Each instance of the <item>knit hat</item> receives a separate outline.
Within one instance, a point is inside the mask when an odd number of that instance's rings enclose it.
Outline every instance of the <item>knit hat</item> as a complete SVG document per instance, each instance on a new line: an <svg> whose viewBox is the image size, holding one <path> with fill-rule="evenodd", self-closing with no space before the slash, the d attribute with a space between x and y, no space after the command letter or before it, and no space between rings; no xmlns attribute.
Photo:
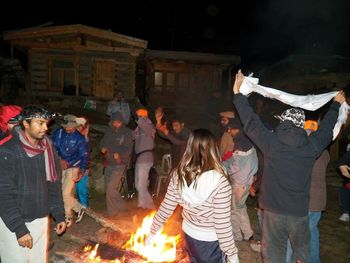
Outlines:
<svg viewBox="0 0 350 263"><path fill-rule="evenodd" d="M115 112L111 115L110 120L111 122L115 121L119 121L123 123L125 122L125 121L121 113L119 112Z"/></svg>
<svg viewBox="0 0 350 263"><path fill-rule="evenodd" d="M307 130L311 130L313 132L317 131L318 127L318 125L317 121L312 120L309 120L305 121L304 125L304 129Z"/></svg>
<svg viewBox="0 0 350 263"><path fill-rule="evenodd" d="M234 112L230 111L223 111L225 112L221 112L218 114L222 117L230 118L234 118L235 116Z"/></svg>
<svg viewBox="0 0 350 263"><path fill-rule="evenodd" d="M78 126L76 120L77 117L74 115L69 114L65 115L63 119L64 119L64 122L61 124L63 128L76 128Z"/></svg>
<svg viewBox="0 0 350 263"><path fill-rule="evenodd" d="M229 128L240 129L241 131L242 127L241 123L239 119L240 118L230 118L228 123L226 127Z"/></svg>
<svg viewBox="0 0 350 263"><path fill-rule="evenodd" d="M300 128L304 128L305 118L305 114L303 110L294 108L291 108L286 110L280 115L273 116L283 122L284 121L290 121L296 126Z"/></svg>
<svg viewBox="0 0 350 263"><path fill-rule="evenodd" d="M148 117L148 111L145 109L143 108L139 108L141 109L136 110L136 115L143 117Z"/></svg>
<svg viewBox="0 0 350 263"><path fill-rule="evenodd" d="M13 105L8 105L4 106L1 106L0 109L0 129L5 132L6 132L8 128L7 127L8 123L15 123L19 122L20 119L17 117L19 117L22 110L23 109L19 106Z"/></svg>

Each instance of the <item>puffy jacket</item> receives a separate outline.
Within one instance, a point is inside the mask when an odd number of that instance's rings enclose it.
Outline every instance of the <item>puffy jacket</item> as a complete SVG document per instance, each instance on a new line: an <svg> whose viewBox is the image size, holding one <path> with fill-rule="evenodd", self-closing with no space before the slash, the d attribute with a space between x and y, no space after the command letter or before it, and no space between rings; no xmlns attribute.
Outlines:
<svg viewBox="0 0 350 263"><path fill-rule="evenodd" d="M86 142L84 137L76 130L72 133L68 133L62 128L61 128L54 131L52 138L54 145L60 157L67 162L68 162L69 168L74 167L79 167L82 172L86 172L85 171L87 167L88 157L88 146Z"/></svg>

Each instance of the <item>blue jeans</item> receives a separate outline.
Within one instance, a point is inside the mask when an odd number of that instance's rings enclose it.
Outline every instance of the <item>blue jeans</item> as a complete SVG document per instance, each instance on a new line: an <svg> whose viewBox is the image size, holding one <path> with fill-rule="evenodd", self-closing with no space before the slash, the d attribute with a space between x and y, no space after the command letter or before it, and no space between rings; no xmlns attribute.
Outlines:
<svg viewBox="0 0 350 263"><path fill-rule="evenodd" d="M309 211L309 219L310 239L310 263L318 263L320 262L319 253L319 235L318 224L321 217L321 211L317 211L313 212L314 211ZM286 263L291 263L292 254L292 250L291 245L289 240L288 239L287 250Z"/></svg>
<svg viewBox="0 0 350 263"><path fill-rule="evenodd" d="M185 233L185 247L187 251L190 258L190 262L193 263L221 263L225 262L224 259L224 254L220 248L219 246L219 242L217 241L203 241L195 239L191 237Z"/></svg>

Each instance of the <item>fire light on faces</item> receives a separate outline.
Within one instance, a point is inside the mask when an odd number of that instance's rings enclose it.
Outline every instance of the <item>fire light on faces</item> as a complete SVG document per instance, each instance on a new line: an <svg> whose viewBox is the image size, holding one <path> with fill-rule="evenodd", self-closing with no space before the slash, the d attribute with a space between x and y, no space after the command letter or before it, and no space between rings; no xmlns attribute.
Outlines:
<svg viewBox="0 0 350 263"><path fill-rule="evenodd" d="M131 237L123 247L125 249L131 250L146 258L148 262L171 262L175 261L176 257L176 245L180 239L180 235L174 236L169 236L163 233L163 229L160 229L151 240L151 244L145 244L146 239L149 234L155 212L154 212L144 218L143 221L142 226L137 229L136 233L131 235Z"/></svg>

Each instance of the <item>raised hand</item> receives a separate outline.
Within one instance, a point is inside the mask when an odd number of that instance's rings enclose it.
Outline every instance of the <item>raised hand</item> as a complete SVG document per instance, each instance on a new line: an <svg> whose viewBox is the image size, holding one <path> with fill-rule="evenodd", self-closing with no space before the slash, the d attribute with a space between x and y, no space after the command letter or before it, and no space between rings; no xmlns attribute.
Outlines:
<svg viewBox="0 0 350 263"><path fill-rule="evenodd" d="M338 94L334 97L334 101L339 102L341 105L345 100L345 94L343 90L340 90Z"/></svg>
<svg viewBox="0 0 350 263"><path fill-rule="evenodd" d="M240 93L240 88L243 82L244 78L244 76L240 69L235 76L235 81L233 86L233 90L234 94L236 94Z"/></svg>
<svg viewBox="0 0 350 263"><path fill-rule="evenodd" d="M157 123L161 123L162 117L163 119L164 113L162 107L158 107L155 111L155 116Z"/></svg>

